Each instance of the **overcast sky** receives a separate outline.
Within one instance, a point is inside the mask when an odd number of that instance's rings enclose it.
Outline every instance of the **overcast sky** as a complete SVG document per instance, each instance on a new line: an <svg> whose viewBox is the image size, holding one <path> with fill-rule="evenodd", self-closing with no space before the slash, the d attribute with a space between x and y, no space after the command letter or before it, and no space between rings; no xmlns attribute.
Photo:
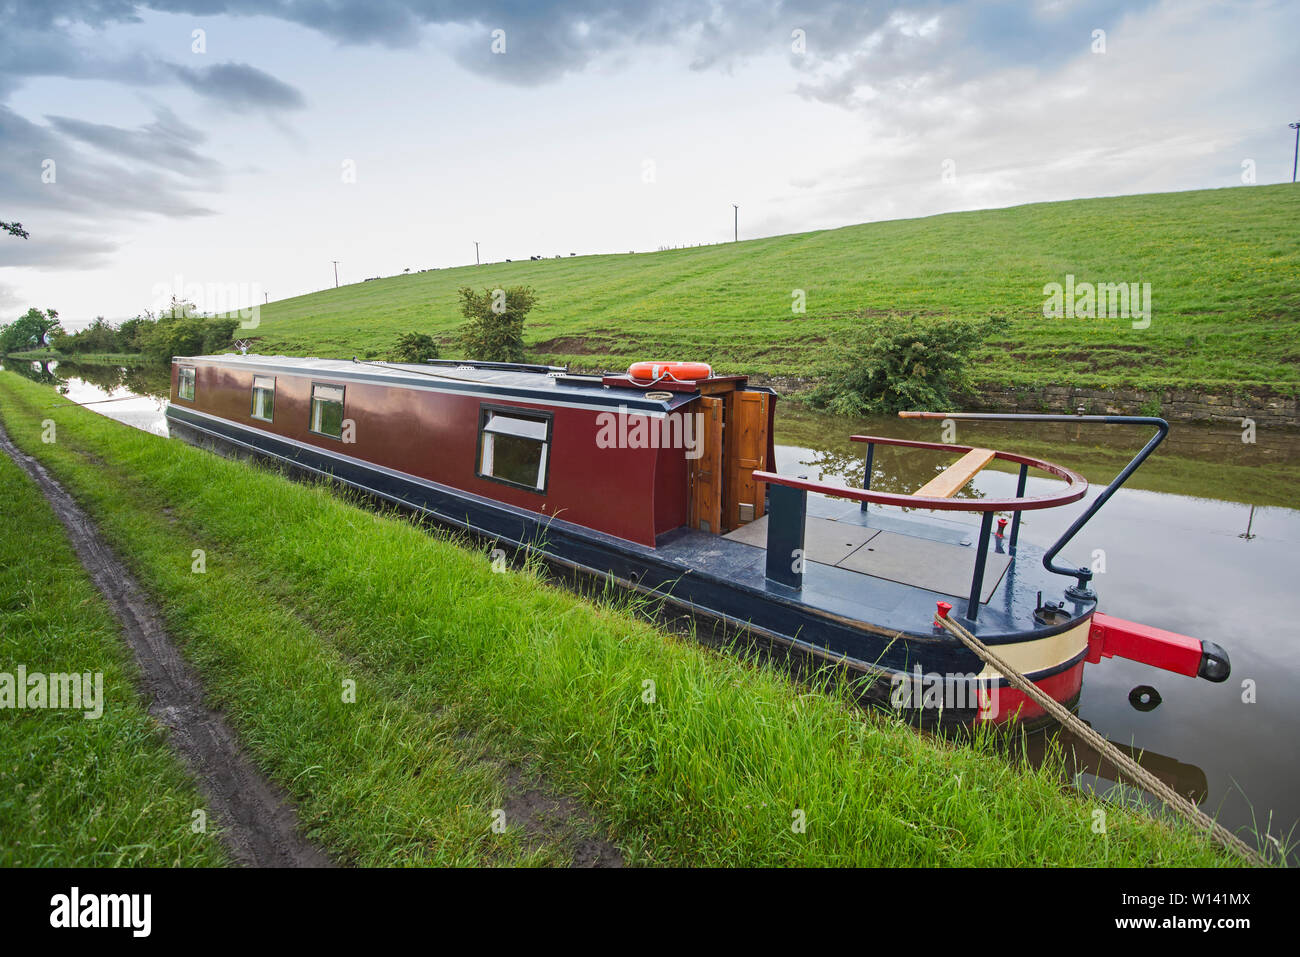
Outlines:
<svg viewBox="0 0 1300 957"><path fill-rule="evenodd" d="M728 240L736 202L743 238L950 211L1066 198L1241 185L1251 169L1258 184L1290 180L1293 142L1287 122L1300 119L1300 2L996 2L860 3L837 0L637 3L414 0L0 0L0 220L21 220L30 240L0 236L0 323L34 306L57 308L72 329L99 315L121 320L151 306L161 289L177 283L227 287L274 300L333 285L333 259L344 283L412 269L473 263L478 240L485 260L622 251Z"/></svg>

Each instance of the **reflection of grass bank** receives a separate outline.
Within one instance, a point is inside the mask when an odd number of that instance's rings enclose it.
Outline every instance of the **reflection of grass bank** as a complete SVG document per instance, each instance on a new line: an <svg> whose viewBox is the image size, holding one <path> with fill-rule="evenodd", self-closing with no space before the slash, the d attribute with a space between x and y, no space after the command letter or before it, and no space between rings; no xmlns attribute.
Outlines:
<svg viewBox="0 0 1300 957"><path fill-rule="evenodd" d="M1166 441L1124 486L1129 488L1266 506L1300 508L1300 436L1290 432L1258 433L1254 445L1241 443L1241 433L1175 423ZM1047 425L1031 423L1001 426L985 423L962 422L957 439L958 444L981 446L1029 455L1076 469L1094 484L1105 485L1124 467L1150 435L1150 430L1124 426ZM778 407L776 442L820 451L825 471L861 482L864 446L847 441L852 434L874 434L936 442L943 441L938 420L862 419L830 416L790 402ZM910 453L895 451L876 455L875 469L893 470ZM906 484L908 476L901 474L880 484L882 490L911 492L922 483ZM945 463L954 458L940 453L923 453ZM997 463L989 467L1013 472L1016 467Z"/></svg>
<svg viewBox="0 0 1300 957"><path fill-rule="evenodd" d="M137 353L73 353L65 354L53 349L35 350L7 354L5 358L16 360L23 360L45 362L52 361L69 362L87 365L137 366L146 362L146 357Z"/></svg>
<svg viewBox="0 0 1300 957"><path fill-rule="evenodd" d="M6 517L6 532L0 536L0 672L14 673L23 664L29 674L103 672L105 702L102 717L86 721L80 711L0 709L0 866L190 866L220 864L225 859L212 831L198 835L191 832L192 812L205 806L133 689L134 665L122 642L117 625L71 550L63 529L33 483L0 452L0 513Z"/></svg>
<svg viewBox="0 0 1300 957"><path fill-rule="evenodd" d="M1224 864L1199 835L1108 804L1105 835L1091 831L1097 800L1063 793L1055 770L1016 770L987 749L928 740L888 717L862 714L834 695L809 693L775 671L740 663L663 634L616 607L592 605L525 572L494 573L486 556L402 521L360 510L326 491L131 429L74 407L50 410L50 391L9 376L0 376L0 412L16 441L41 458L95 518L166 612L169 625L258 762L297 800L305 826L342 860L363 863L564 861L566 847L545 841L531 858L518 828L494 836L488 826L508 787L501 766L515 761L585 804L630 860L642 863L771 865L780 864ZM40 420L53 415L58 423L59 443L40 443ZM356 680L357 704L340 704L341 680ZM207 574L189 571L194 548L206 550Z"/></svg>
<svg viewBox="0 0 1300 957"><path fill-rule="evenodd" d="M170 370L152 365L138 366L123 366L83 364L74 360L66 360L58 364L56 374L61 378L77 378L106 390L126 389L137 394L165 398L170 394Z"/></svg>
<svg viewBox="0 0 1300 957"><path fill-rule="evenodd" d="M80 355L65 359L31 360L8 357L0 361L0 367L37 382L60 385L75 377L107 391L126 389L137 394L165 398L170 392L170 370L153 365L124 365L114 362L107 356L103 362L85 362Z"/></svg>

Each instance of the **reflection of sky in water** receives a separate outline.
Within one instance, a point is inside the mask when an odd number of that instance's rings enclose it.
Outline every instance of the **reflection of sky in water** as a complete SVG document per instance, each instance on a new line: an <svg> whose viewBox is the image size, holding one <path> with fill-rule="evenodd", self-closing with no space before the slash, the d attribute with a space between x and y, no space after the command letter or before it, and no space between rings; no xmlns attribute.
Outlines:
<svg viewBox="0 0 1300 957"><path fill-rule="evenodd" d="M1064 565L1093 565L1095 552L1104 552L1105 570L1094 578L1102 612L1212 641L1229 651L1233 675L1223 684L1188 678L1117 658L1087 667L1079 714L1109 739L1201 768L1208 778L1209 794L1203 806L1231 827L1251 823L1253 810L1262 830L1273 810L1273 834L1286 834L1300 818L1300 720L1295 705L1300 679L1300 591L1293 582L1300 549L1300 510L1250 505L1122 488L1062 552ZM777 448L778 472L807 475L835 486L860 485L863 460L828 462L826 452L781 444ZM1024 514L1021 537L1041 547L1053 542L1105 487L1093 484L1082 502ZM936 458L901 455L879 446L876 461L890 454L889 468L910 493L932 475ZM971 487L988 497L1015 497L1017 475L987 470L977 476ZM1138 712L1128 702L1129 691L1139 685L1155 686L1164 700L1154 711ZM1041 495L1063 486L1060 481L1031 474L1026 494ZM972 513L944 513L942 519L963 523L977 533L980 518ZM1256 703L1242 702L1245 680L1254 681Z"/></svg>
<svg viewBox="0 0 1300 957"><path fill-rule="evenodd" d="M135 395L128 389L120 387L109 390L74 377L68 379L60 385L60 392L71 401L85 405L91 410L139 429L163 436L169 435L165 417L166 399Z"/></svg>

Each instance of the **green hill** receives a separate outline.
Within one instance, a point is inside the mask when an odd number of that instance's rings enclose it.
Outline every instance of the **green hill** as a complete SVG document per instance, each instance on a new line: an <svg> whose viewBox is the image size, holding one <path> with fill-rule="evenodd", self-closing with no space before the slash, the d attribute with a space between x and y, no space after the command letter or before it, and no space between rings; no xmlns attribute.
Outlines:
<svg viewBox="0 0 1300 957"><path fill-rule="evenodd" d="M876 223L713 246L639 254L600 255L441 269L364 282L269 304L262 309L258 351L326 356L386 355L402 331L431 332L454 358L458 287L534 286L540 299L525 328L531 358L590 368L621 368L641 358L676 358L708 360L722 371L807 376L830 358L861 317L892 311L918 317L981 317L996 311L1013 320L1002 340L990 343L980 356L978 379L998 384L1246 389L1295 393L1300 377L1300 190L1287 184L1060 202ZM1136 330L1127 318L1044 318L1045 284L1066 282L1067 273L1078 283L1151 283L1150 327ZM806 313L791 312L795 289L806 294Z"/></svg>

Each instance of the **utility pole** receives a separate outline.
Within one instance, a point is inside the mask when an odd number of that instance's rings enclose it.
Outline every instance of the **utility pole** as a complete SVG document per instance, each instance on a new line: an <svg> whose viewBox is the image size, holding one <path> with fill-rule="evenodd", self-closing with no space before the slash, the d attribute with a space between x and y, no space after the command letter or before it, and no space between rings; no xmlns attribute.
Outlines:
<svg viewBox="0 0 1300 957"><path fill-rule="evenodd" d="M734 217L733 224L734 232L733 241L738 241L738 205L733 204Z"/></svg>
<svg viewBox="0 0 1300 957"><path fill-rule="evenodd" d="M474 244L476 249L476 265L480 265L479 250L479 242L476 240Z"/></svg>
<svg viewBox="0 0 1300 957"><path fill-rule="evenodd" d="M338 276L338 272L337 267L339 261L332 261L334 266L335 282L335 286L337 289L339 285Z"/></svg>
<svg viewBox="0 0 1300 957"><path fill-rule="evenodd" d="M1295 153L1293 157L1293 183L1296 183L1297 164L1300 160L1300 122L1293 122L1288 125L1296 131L1296 140Z"/></svg>
<svg viewBox="0 0 1300 957"><path fill-rule="evenodd" d="M269 293L264 292L264 303L269 303Z"/></svg>

